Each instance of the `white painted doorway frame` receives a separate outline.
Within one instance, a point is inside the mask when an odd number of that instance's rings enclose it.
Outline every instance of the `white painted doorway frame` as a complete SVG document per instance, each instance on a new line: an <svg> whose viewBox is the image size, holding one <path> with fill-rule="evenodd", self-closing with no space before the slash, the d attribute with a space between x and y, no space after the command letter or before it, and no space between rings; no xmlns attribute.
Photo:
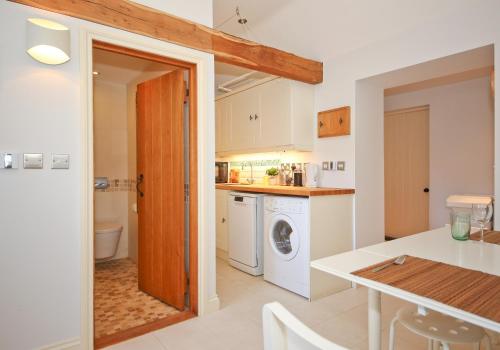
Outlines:
<svg viewBox="0 0 500 350"><path fill-rule="evenodd" d="M80 33L81 95L82 119L81 124L82 152L81 186L82 190L81 269L81 349L93 350L93 330L94 244L93 222L94 218L93 157L93 106L92 41L96 40L141 51L148 52L196 64L197 74L198 164L198 316L219 309L219 298L209 289L211 285L215 286L215 274L210 267L215 265L215 249L214 214L207 204L215 202L215 192L213 182L213 167L215 158L214 147L215 143L213 110L210 110L208 87L213 83L209 78L213 63L213 56L206 53L131 33L118 34L89 29L82 29Z"/></svg>

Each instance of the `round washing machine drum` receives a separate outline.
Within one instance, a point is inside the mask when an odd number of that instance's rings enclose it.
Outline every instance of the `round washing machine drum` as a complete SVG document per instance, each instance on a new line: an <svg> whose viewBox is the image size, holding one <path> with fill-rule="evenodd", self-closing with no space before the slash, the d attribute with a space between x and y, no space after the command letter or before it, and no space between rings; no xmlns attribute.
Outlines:
<svg viewBox="0 0 500 350"><path fill-rule="evenodd" d="M269 229L269 243L276 255L280 258L287 261L293 259L297 254L299 250L300 240L299 233L293 221L287 215L279 214L272 219Z"/></svg>

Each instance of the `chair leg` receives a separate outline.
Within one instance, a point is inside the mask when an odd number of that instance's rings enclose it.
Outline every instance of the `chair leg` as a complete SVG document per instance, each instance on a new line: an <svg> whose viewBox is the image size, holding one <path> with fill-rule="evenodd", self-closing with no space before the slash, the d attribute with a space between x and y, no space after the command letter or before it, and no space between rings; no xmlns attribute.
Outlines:
<svg viewBox="0 0 500 350"><path fill-rule="evenodd" d="M428 339L428 350L434 350L434 343L433 339L429 338Z"/></svg>
<svg viewBox="0 0 500 350"><path fill-rule="evenodd" d="M389 341L389 350L394 350L395 340L395 326L398 319L396 316L391 322L390 326Z"/></svg>

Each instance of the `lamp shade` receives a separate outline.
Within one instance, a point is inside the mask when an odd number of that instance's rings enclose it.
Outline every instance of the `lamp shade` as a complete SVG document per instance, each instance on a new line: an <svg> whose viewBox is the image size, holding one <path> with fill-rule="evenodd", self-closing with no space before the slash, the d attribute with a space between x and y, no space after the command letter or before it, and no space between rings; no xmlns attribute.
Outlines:
<svg viewBox="0 0 500 350"><path fill-rule="evenodd" d="M45 64L55 65L64 63L70 59L70 30L65 26L49 20L37 18L29 18L27 21L27 53L36 60Z"/></svg>

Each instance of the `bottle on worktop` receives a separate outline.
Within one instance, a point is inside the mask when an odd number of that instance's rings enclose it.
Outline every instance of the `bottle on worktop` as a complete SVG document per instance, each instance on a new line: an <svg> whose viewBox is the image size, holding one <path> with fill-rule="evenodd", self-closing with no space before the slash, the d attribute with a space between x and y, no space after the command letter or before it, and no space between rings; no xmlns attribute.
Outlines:
<svg viewBox="0 0 500 350"><path fill-rule="evenodd" d="M303 177L302 164L298 163L293 165L292 164L293 174L293 185L296 186L303 186Z"/></svg>

